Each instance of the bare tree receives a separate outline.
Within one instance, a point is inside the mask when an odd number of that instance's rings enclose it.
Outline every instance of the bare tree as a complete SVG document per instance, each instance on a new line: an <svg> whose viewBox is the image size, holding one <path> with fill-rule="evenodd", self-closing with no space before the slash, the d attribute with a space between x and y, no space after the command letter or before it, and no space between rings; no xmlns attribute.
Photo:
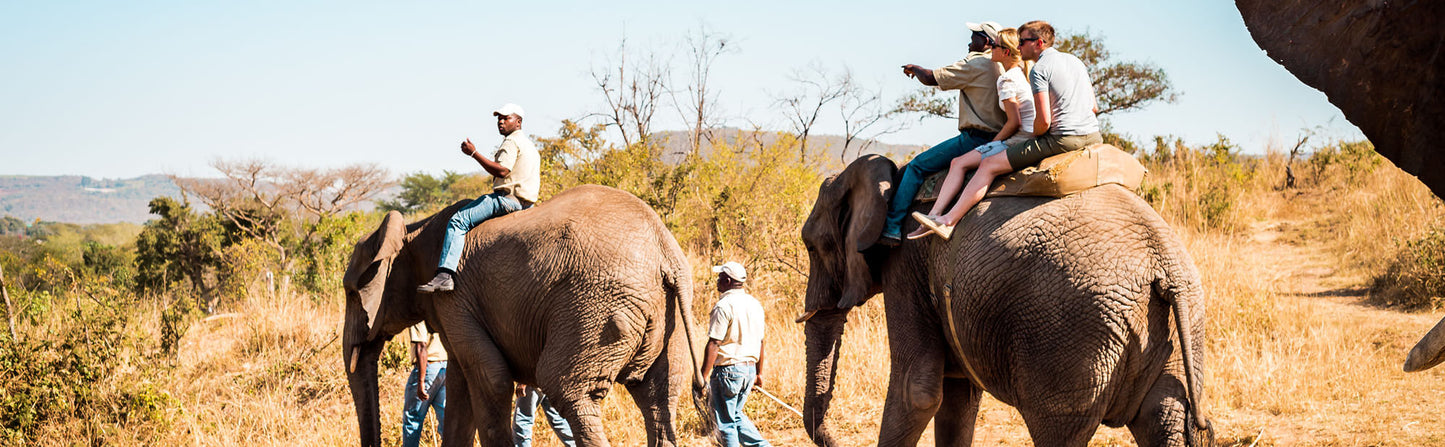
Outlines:
<svg viewBox="0 0 1445 447"><path fill-rule="evenodd" d="M602 92L609 111L601 116L605 125L617 128L625 145L630 147L634 142L643 142L650 138L652 121L663 97L669 94L670 76L670 64L654 52L648 52L639 61L629 64L630 56L625 37L619 45L617 54L618 60L614 66L594 67L591 74L598 88Z"/></svg>
<svg viewBox="0 0 1445 447"><path fill-rule="evenodd" d="M717 115L715 103L718 91L709 88L709 80L713 65L720 56L735 51L735 46L730 46L731 37L710 32L705 25L700 25L696 30L688 35L686 39L688 55L691 62L689 80L686 88L688 104L680 104L674 95L674 103L684 120L691 123L690 142L693 155L699 153L702 140L712 141L711 133L719 124L720 119Z"/></svg>
<svg viewBox="0 0 1445 447"><path fill-rule="evenodd" d="M218 159L210 164L222 174L222 179L202 179L171 177L184 193L194 195L221 217L249 236L265 244L277 253L282 268L289 265L289 253L283 241L286 236L283 226L286 216L299 212L305 220L317 221L331 217L373 197L392 184L388 171L375 164L361 164L332 169L307 169L283 167L264 160L229 161ZM311 238L316 228L307 224L301 238Z"/></svg>
<svg viewBox="0 0 1445 447"><path fill-rule="evenodd" d="M807 140L824 107L846 96L851 87L851 74L847 72L837 76L832 75L820 65L812 64L805 70L795 70L789 78L800 88L791 94L776 97L775 103L784 108L790 123L799 137L799 161L805 163L807 154Z"/></svg>
<svg viewBox="0 0 1445 447"><path fill-rule="evenodd" d="M846 93L838 102L840 114L843 122L845 135L844 146L839 158L844 162L848 161L848 150L865 132L874 129L870 136L862 139L855 153L855 157L874 143L879 136L900 131L907 126L903 123L896 122L890 119L898 112L896 108L890 109L884 106L881 92L863 87L852 81L851 74L846 74L847 78L845 84L849 87Z"/></svg>

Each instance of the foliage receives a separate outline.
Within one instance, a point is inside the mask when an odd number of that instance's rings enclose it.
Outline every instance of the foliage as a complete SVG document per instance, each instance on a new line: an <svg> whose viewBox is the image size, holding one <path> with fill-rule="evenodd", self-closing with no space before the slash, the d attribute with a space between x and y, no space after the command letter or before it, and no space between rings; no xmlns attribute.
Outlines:
<svg viewBox="0 0 1445 447"><path fill-rule="evenodd" d="M452 196L449 191L456 182L462 179L463 175L450 171L443 171L442 176L434 176L421 172L412 173L402 178L399 184L401 191L395 198L378 202L378 209L382 211L397 211L408 214L437 209L451 203Z"/></svg>
<svg viewBox="0 0 1445 447"><path fill-rule="evenodd" d="M153 293L168 290L174 282L188 281L193 291L198 292L200 297L209 297L214 286L207 278L207 274L221 263L224 248L235 243L240 237L233 231L227 231L220 221L212 215L196 214L188 203L178 202L170 197L157 197L150 202L150 211L159 218L146 223L136 242L136 286L138 292Z"/></svg>
<svg viewBox="0 0 1445 447"><path fill-rule="evenodd" d="M1141 188L1141 195L1163 215L1174 222L1189 223L1204 231L1214 230L1231 231L1239 229L1242 219L1237 205L1239 197L1255 183L1260 162L1258 158L1241 154L1239 147L1220 134L1215 142L1205 146L1189 147L1178 138L1156 137L1154 150L1141 155L1141 161L1150 172Z"/></svg>
<svg viewBox="0 0 1445 447"><path fill-rule="evenodd" d="M1375 152L1372 144L1367 141L1358 141L1354 142L1336 142L1314 150L1305 163L1306 180L1312 181L1314 185L1334 185L1340 187L1357 187L1367 175L1383 164L1384 157Z"/></svg>
<svg viewBox="0 0 1445 447"><path fill-rule="evenodd" d="M1437 226L1419 238L1409 241L1400 249L1384 273L1372 278L1369 287L1369 293L1371 300L1381 304L1416 309L1437 309L1445 304L1445 228Z"/></svg>

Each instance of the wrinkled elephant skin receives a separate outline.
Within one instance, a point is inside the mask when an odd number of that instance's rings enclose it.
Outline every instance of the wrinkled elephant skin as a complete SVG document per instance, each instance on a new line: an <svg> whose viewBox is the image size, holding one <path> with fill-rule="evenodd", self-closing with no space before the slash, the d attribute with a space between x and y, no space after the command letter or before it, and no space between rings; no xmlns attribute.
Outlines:
<svg viewBox="0 0 1445 447"><path fill-rule="evenodd" d="M707 408L699 399L702 383L692 336L692 282L686 257L658 216L646 204L626 192L601 186L580 186L533 208L489 220L469 231L453 293L421 294L414 289L433 275L448 219L465 201L406 226L397 212L390 213L377 230L356 244L344 280L347 301L344 328L344 362L356 408L362 446L380 445L377 361L386 340L421 320L438 333L450 357L443 446L470 446L479 435L482 446L511 446L511 399L514 382L538 386L572 426L579 446L607 446L599 403L614 383L624 384L642 412L649 446L676 446L675 426L678 400L692 387L695 406Z"/></svg>
<svg viewBox="0 0 1445 447"><path fill-rule="evenodd" d="M1202 408L1202 360L1205 296L1195 267L1177 237L1145 201L1121 187L1109 185L1060 199L1020 197L987 199L965 217L949 242L933 237L907 242L892 250L875 246L897 169L886 157L868 156L851 163L842 173L825 180L802 234L811 260L804 306L808 371L803 425L818 446L839 445L830 434L825 417L834 392L839 349L848 310L881 291L884 297L890 355L889 385L878 440L878 446L915 446L930 421L935 423L936 446L970 445L983 391L1020 410L1036 446L1086 446L1099 425L1128 426L1140 446L1212 445L1213 432Z"/></svg>

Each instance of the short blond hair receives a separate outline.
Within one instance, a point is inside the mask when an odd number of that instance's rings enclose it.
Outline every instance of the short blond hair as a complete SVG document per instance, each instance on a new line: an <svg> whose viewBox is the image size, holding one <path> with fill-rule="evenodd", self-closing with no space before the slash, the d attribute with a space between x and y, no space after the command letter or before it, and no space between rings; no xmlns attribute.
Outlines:
<svg viewBox="0 0 1445 447"><path fill-rule="evenodd" d="M1054 29L1048 22L1041 20L1035 20L1026 23L1019 27L1019 32L1028 31L1036 37L1040 39L1041 43L1047 46L1053 46L1055 34Z"/></svg>

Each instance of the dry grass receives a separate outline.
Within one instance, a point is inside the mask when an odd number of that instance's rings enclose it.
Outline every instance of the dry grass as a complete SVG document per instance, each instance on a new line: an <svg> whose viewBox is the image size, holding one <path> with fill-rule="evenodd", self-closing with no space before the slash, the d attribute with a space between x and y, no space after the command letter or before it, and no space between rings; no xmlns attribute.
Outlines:
<svg viewBox="0 0 1445 447"><path fill-rule="evenodd" d="M1222 445L1439 445L1445 442L1445 426L1437 409L1445 390L1445 369L1407 375L1399 370L1406 351L1441 315L1414 314L1364 305L1362 286L1401 241L1417 236L1442 216L1442 205L1419 182L1387 165L1355 185L1321 184L1284 191L1275 189L1283 176L1283 157L1273 154L1255 160L1252 173L1227 189L1228 219L1209 224L1199 205L1209 182L1223 180L1198 159L1152 166L1154 183L1176 185L1158 206L1184 238L1209 290L1206 403ZM307 297L248 298L237 317L194 322L171 365L143 364L145 356L135 353L114 380L122 384L148 383L174 397L175 403L162 422L119 426L97 436L111 444L194 445L353 445L357 441L354 415L341 364L340 306L317 306ZM870 303L851 313L843 346L837 393L830 418L845 445L871 445L877 432L887 385L888 346L881 303ZM770 262L753 269L752 292L764 302L768 313L768 389L797 408L802 404L804 362L802 326L793 323L801 308L804 280L787 265L805 265L795 260ZM384 444L398 445L402 387L409 369L399 348L383 358L381 394ZM1016 411L987 398L980 413L976 445L1029 445L1027 431ZM756 393L746 408L764 434L780 446L808 444L797 417ZM616 389L603 408L614 445L643 445L639 414L623 389ZM718 295L710 289L709 266L720 258L748 258L726 251L693 255L697 316L702 319ZM67 446L87 437L84 420L47 426L39 444ZM140 308L132 332L155 339L161 308ZM1133 445L1127 430L1100 428L1093 445ZM693 432L698 416L685 407L682 421L685 445L707 445ZM538 446L560 446L546 428L538 426ZM921 444L933 445L930 432Z"/></svg>

